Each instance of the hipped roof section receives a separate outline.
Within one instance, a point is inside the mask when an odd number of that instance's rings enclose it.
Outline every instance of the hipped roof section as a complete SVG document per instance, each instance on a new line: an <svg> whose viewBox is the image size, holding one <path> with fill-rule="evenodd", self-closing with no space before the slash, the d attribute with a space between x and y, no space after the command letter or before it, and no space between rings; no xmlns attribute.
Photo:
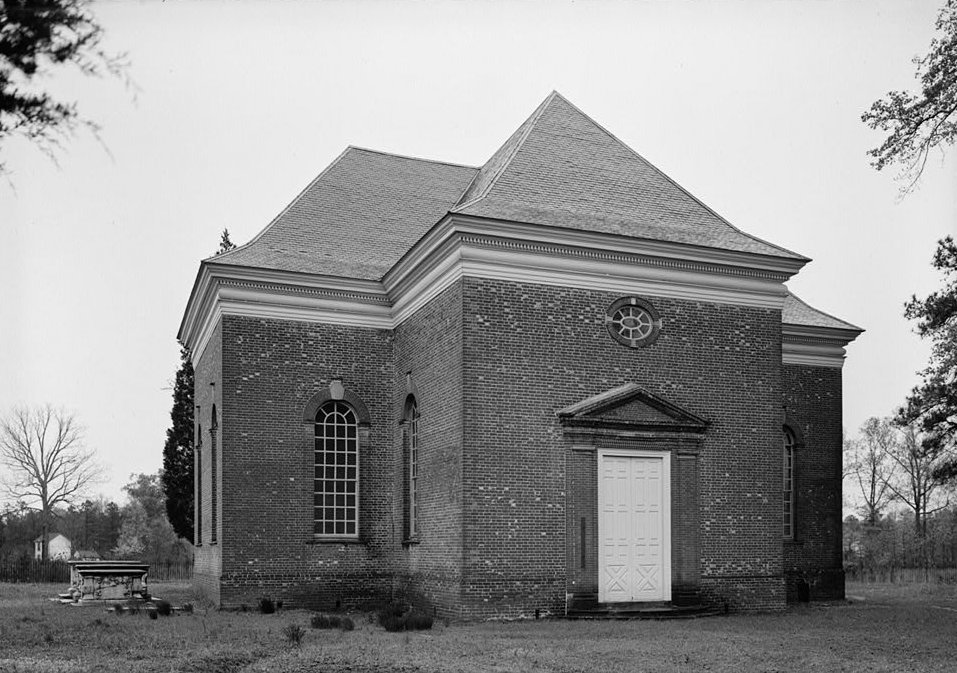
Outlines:
<svg viewBox="0 0 957 673"><path fill-rule="evenodd" d="M377 281L440 220L450 212L486 218L584 230L808 261L802 256L742 232L719 216L554 91L481 168L399 156L350 146L253 240L234 250L214 257L217 263Z"/></svg>
<svg viewBox="0 0 957 673"><path fill-rule="evenodd" d="M477 168L394 155L350 146L259 234L247 244L209 259L218 263L378 281L455 203L477 172Z"/></svg>
<svg viewBox="0 0 957 673"><path fill-rule="evenodd" d="M865 330L811 306L789 291L785 298L782 310L782 324L805 327L815 327L861 332Z"/></svg>
<svg viewBox="0 0 957 673"><path fill-rule="evenodd" d="M747 234L732 226L559 94L553 91L532 115L485 164L453 211L475 216L599 232L802 260L807 258Z"/></svg>

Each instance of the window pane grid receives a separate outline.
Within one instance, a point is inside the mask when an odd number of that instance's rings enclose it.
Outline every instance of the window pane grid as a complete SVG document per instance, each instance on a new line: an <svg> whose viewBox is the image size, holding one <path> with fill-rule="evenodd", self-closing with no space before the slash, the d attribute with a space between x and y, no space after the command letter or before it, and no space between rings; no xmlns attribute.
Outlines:
<svg viewBox="0 0 957 673"><path fill-rule="evenodd" d="M409 410L409 525L409 532L413 537L417 532L417 517L418 505L417 501L418 453L418 417L417 404L413 401Z"/></svg>
<svg viewBox="0 0 957 673"><path fill-rule="evenodd" d="M345 403L334 401L322 406L317 413L315 428L314 493L314 528L315 534L357 536L358 504L358 442L357 421L354 411Z"/></svg>
<svg viewBox="0 0 957 673"><path fill-rule="evenodd" d="M784 435L783 472L783 535L784 539L793 539L794 535L794 487L793 483L794 469L794 442L793 435L785 428Z"/></svg>

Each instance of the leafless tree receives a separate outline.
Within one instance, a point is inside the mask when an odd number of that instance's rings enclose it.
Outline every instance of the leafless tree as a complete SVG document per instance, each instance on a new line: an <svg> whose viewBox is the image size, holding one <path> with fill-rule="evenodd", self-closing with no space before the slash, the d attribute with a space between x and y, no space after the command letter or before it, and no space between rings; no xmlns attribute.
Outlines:
<svg viewBox="0 0 957 673"><path fill-rule="evenodd" d="M17 407L0 420L0 463L5 467L2 482L6 496L42 513L42 559L48 558L48 531L56 505L68 505L84 493L85 488L97 480L99 471L92 451L84 446L82 432L73 415L48 405L35 408Z"/></svg>
<svg viewBox="0 0 957 673"><path fill-rule="evenodd" d="M903 434L903 441L898 443L889 453L890 457L899 468L899 477L887 484L896 497L910 508L914 515L915 532L919 540L925 540L927 533L927 516L947 506L949 502L936 497L941 494L943 483L935 474L935 469L942 458L939 452L925 445L917 429L913 425L905 428Z"/></svg>
<svg viewBox="0 0 957 673"><path fill-rule="evenodd" d="M848 440L849 454L849 472L859 486L863 502L861 513L866 524L873 527L879 523L882 511L896 496L889 483L896 477L897 464L890 456L900 442L898 431L892 426L889 420L873 417L864 422L860 430L860 439Z"/></svg>

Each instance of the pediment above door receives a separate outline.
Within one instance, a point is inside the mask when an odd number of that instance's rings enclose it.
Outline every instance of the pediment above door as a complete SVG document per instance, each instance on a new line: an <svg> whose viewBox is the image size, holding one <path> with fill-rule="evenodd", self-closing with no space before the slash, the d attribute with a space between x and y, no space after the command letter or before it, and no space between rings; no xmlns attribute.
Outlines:
<svg viewBox="0 0 957 673"><path fill-rule="evenodd" d="M571 428L587 428L644 432L688 433L701 434L707 429L709 422L685 409L633 383L629 383L601 393L559 410L557 414L563 426Z"/></svg>

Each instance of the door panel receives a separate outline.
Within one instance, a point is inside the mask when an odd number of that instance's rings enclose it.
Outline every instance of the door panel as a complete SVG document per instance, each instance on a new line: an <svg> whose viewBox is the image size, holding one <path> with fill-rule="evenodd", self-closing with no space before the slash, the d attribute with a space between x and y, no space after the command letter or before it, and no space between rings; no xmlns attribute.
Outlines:
<svg viewBox="0 0 957 673"><path fill-rule="evenodd" d="M601 602L657 601L670 599L670 548L668 512L667 454L655 455L599 455L599 561L599 598Z"/></svg>

